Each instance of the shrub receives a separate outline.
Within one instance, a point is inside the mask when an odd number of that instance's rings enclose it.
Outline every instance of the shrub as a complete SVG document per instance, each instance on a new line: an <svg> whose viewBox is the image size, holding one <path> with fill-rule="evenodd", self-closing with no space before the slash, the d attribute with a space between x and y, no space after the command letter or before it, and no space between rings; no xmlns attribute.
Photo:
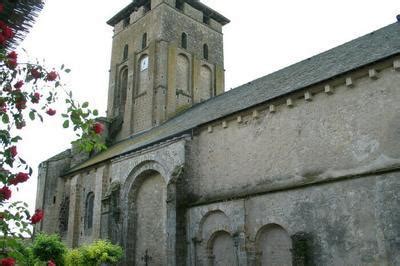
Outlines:
<svg viewBox="0 0 400 266"><path fill-rule="evenodd" d="M74 250L70 250L66 256L66 266L98 266L102 264L102 263L115 264L122 258L123 252L121 247L110 242L105 240L98 240L93 243Z"/></svg>
<svg viewBox="0 0 400 266"><path fill-rule="evenodd" d="M81 249L71 249L70 251L69 249L65 257L65 262L66 266L79 266L84 265L84 260L83 253Z"/></svg>
<svg viewBox="0 0 400 266"><path fill-rule="evenodd" d="M55 262L57 266L61 266L64 265L64 257L67 251L66 247L61 241L60 237L57 235L52 235L38 234L35 239L33 243L32 248L33 255L41 261L47 262L51 260Z"/></svg>

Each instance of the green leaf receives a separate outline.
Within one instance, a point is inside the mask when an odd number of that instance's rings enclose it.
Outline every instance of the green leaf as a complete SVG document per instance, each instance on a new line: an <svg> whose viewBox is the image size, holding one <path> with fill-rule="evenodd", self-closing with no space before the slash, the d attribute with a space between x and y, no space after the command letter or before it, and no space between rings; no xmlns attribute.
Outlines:
<svg viewBox="0 0 400 266"><path fill-rule="evenodd" d="M2 122L6 124L10 123L9 122L9 118L8 114L3 114L2 118Z"/></svg>
<svg viewBox="0 0 400 266"><path fill-rule="evenodd" d="M69 126L69 120L65 120L63 124L63 128L68 128Z"/></svg>
<svg viewBox="0 0 400 266"><path fill-rule="evenodd" d="M70 73L72 71L69 69L65 69L66 74L67 73Z"/></svg>
<svg viewBox="0 0 400 266"><path fill-rule="evenodd" d="M63 65L62 63L61 70L63 70L65 66L64 67L64 63Z"/></svg>
<svg viewBox="0 0 400 266"><path fill-rule="evenodd" d="M32 120L35 120L35 112L33 111L32 110L29 114L29 118Z"/></svg>
<svg viewBox="0 0 400 266"><path fill-rule="evenodd" d="M86 108L90 105L89 104L88 102L85 102L82 104L82 108Z"/></svg>
<svg viewBox="0 0 400 266"><path fill-rule="evenodd" d="M98 116L99 114L97 109L95 109L94 111L93 109L93 114L94 116Z"/></svg>

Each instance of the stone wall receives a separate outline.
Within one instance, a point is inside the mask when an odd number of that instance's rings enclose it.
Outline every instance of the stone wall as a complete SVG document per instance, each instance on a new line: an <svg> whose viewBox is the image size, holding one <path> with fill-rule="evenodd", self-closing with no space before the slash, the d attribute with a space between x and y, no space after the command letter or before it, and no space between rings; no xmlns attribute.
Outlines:
<svg viewBox="0 0 400 266"><path fill-rule="evenodd" d="M161 2L157 5L153 5L153 9L146 13L140 8L137 12L139 17L131 16L130 24L124 26L119 24L115 28L113 41L108 99L108 117L117 119L119 115L123 121L120 131L116 136L115 141L121 140L132 134L154 127L191 106L223 92L224 83L223 60L223 34L199 20L199 16L194 15L197 11L202 16L201 12L195 10L186 4L183 11L165 2ZM179 60L183 54L187 57L188 65L183 74L179 71L182 64ZM187 48L181 46L182 34L187 34ZM142 68L142 59L148 56L148 65L146 69ZM208 47L208 59L204 58L203 47L206 43ZM125 69L128 69L128 81L122 79ZM185 88L180 84L182 80L186 80ZM147 41L143 42L145 33ZM123 57L127 50L127 58Z"/></svg>
<svg viewBox="0 0 400 266"><path fill-rule="evenodd" d="M187 163L185 167L186 184L189 208L188 213L188 265L193 265L197 257L197 265L206 265L212 260L219 260L215 253L213 233L227 232L233 240L237 265L260 265L268 253L268 239L281 239L279 243L282 252L292 249L289 237L301 233L308 235L309 254L315 265L395 265L399 263L400 256L398 252L400 229L395 222L400 214L393 206L398 206L400 147L398 143L400 128L399 107L400 95L398 88L400 73L393 68L393 59L369 67L378 69L378 77L367 68L336 79L328 83L309 88L202 127L187 145ZM276 228L268 235L267 228ZM277 261L283 257L278 255Z"/></svg>
<svg viewBox="0 0 400 266"><path fill-rule="evenodd" d="M68 150L55 156L42 163L39 168L36 203L36 209L42 209L47 217L44 220L36 226L36 230L51 234L59 231L59 214L60 206L65 196L68 192L68 190L65 186L65 181L60 176L70 167L71 157L71 151Z"/></svg>
<svg viewBox="0 0 400 266"><path fill-rule="evenodd" d="M265 227L278 226L282 228L270 236L274 242L272 247L281 246L275 253L275 263L286 259L292 244L288 242L292 236L299 232L306 232L310 235L309 246L311 260L308 265L396 265L400 264L399 244L400 228L396 225L400 216L400 211L395 206L399 206L400 200L398 194L400 187L399 171L393 173L359 178L260 195L238 200L210 204L194 207L188 210L189 221L188 226L189 259L187 265L206 265L210 254L218 257L218 254L213 254L213 234L217 232L228 232L236 244L233 249L237 260L237 265L266 265L268 260L263 252L265 245L271 244L268 240L268 235L261 236ZM291 261L283 264L274 265L291 265ZM193 261L197 258L197 264Z"/></svg>

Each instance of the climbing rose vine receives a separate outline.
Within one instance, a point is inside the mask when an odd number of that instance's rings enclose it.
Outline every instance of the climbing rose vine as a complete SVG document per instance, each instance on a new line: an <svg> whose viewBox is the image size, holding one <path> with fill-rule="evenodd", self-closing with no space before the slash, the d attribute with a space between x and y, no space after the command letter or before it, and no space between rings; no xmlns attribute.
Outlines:
<svg viewBox="0 0 400 266"><path fill-rule="evenodd" d="M45 219L45 213L38 208L32 216L28 210L28 204L21 202L12 202L13 194L20 184L27 182L31 177L33 171L29 165L20 155L18 145L22 139L20 133L30 122L38 119L42 122L47 118L60 113L64 120L63 124L64 128L72 127L78 138L76 144L85 152L106 149L101 135L105 128L103 124L95 121L98 111L89 109L89 103L80 104L73 99L71 92L66 90L61 81L61 76L71 71L63 65L57 69L48 69L37 62L20 62L18 52L6 50L7 45L15 35L12 28L8 26L6 22L0 20L0 235L3 239L0 243L0 265L15 265L16 261L11 255L13 250L10 240L32 234L31 226ZM66 110L59 113L60 102L65 102ZM0 2L0 13L5 11L3 6ZM48 265L55 265L53 261L49 261Z"/></svg>

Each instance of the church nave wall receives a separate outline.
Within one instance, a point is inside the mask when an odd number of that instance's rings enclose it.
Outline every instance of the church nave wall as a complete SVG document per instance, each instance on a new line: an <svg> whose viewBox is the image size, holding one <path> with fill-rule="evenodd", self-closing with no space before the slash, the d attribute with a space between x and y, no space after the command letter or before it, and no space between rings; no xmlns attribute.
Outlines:
<svg viewBox="0 0 400 266"><path fill-rule="evenodd" d="M400 186L399 171L388 174L349 180L254 196L243 199L207 204L190 208L187 213L188 265L209 265L220 257L228 261L233 260L232 265L291 265L294 257L296 266L307 259L308 265L397 265L400 261L397 251L396 238L400 236L400 230L395 225L400 213L397 207L400 202L397 196ZM214 238L222 234L224 238L214 247ZM228 236L232 239L233 247L229 245ZM234 257L221 255L234 253ZM366 201L371 203L366 206Z"/></svg>

